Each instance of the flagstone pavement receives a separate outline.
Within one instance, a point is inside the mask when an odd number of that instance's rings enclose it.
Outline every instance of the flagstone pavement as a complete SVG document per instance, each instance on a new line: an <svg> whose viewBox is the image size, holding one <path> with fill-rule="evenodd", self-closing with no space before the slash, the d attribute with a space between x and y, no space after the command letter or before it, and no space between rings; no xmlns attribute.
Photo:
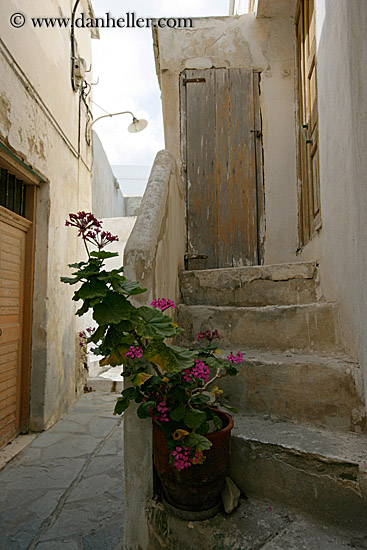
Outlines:
<svg viewBox="0 0 367 550"><path fill-rule="evenodd" d="M123 519L124 499L122 418L112 415L116 394L92 392L80 397L68 414L47 431L40 434L0 470L0 550L119 550L123 548Z"/></svg>

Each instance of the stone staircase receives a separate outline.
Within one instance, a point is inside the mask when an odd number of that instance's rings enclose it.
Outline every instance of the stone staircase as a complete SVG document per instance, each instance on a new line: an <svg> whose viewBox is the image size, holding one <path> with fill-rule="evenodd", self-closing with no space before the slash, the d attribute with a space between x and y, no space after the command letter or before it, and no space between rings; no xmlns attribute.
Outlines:
<svg viewBox="0 0 367 550"><path fill-rule="evenodd" d="M367 529L367 437L361 368L343 352L339 329L336 304L323 301L315 263L291 264L180 272L180 280L183 303L178 306L178 323L186 330L179 344L191 346L200 331L217 329L221 336L219 346L224 352L241 350L246 356L240 377L224 379L221 385L229 402L238 409L232 441L232 465L230 475L246 496L290 507L298 512L309 514L357 529Z"/></svg>

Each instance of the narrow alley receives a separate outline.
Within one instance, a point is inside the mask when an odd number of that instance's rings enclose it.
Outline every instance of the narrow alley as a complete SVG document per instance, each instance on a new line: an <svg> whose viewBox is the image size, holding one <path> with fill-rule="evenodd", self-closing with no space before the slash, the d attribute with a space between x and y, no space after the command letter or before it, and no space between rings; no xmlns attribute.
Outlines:
<svg viewBox="0 0 367 550"><path fill-rule="evenodd" d="M67 415L47 431L39 435L0 471L0 550L22 550L26 549L49 550L63 549L68 550L115 550L123 548L123 514L124 492L122 443L122 418L112 415L116 394L111 393L92 392L82 395Z"/></svg>

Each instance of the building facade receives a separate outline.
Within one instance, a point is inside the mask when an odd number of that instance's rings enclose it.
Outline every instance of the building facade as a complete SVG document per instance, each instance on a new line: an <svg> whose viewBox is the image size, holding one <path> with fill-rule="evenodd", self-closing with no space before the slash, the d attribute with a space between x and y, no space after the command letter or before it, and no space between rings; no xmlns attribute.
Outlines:
<svg viewBox="0 0 367 550"><path fill-rule="evenodd" d="M83 385L83 374L78 361L78 328L71 299L73 291L60 283L60 276L67 275L67 265L82 257L75 231L67 230L65 223L68 213L80 210L91 211L91 149L87 126L91 118L89 100L91 73L85 73L91 66L91 39L99 36L93 29L72 28L71 21L82 13L93 15L90 0L22 2L21 9L18 2L10 0L2 7L0 53L0 142L1 198L0 214L1 242L0 346L2 359L0 373L0 446L22 431L47 429L72 404ZM53 18L54 23L39 25L32 20L42 18Z"/></svg>
<svg viewBox="0 0 367 550"><path fill-rule="evenodd" d="M187 220L186 269L193 270L261 265L282 268L282 264L314 263L319 269L323 299L337 307L341 348L348 358L343 367L348 375L353 360L359 375L354 380L358 406L351 411L351 430L359 431L358 438L365 441L367 372L366 313L367 291L364 283L367 259L366 236L366 187L367 161L364 151L367 140L367 94L364 82L367 46L367 4L362 0L235 0L230 2L231 17L194 18L192 29L153 29L156 64L162 95L166 149L175 157L185 190L186 209L176 214L176 220ZM159 506L153 500L153 468L150 461L151 441L150 428L141 426L133 414L125 416L125 458L127 502L125 548L163 547L161 540L151 542L157 533L164 538L175 535L160 518ZM333 393L325 377L323 389L333 411L343 393L342 385ZM316 331L328 338L330 330L321 322ZM241 479L242 455L237 457L237 478ZM295 369L293 382L302 384L300 372ZM311 394L307 407L311 410L316 405ZM294 347L302 340L303 334L298 332ZM133 443L135 433L139 433L139 443ZM236 325L236 319L229 319L228 326ZM291 335L294 318L287 329ZM177 272L164 275L175 279ZM241 398L246 406L246 390ZM278 492L286 492L287 482ZM137 464L136 453L143 457ZM222 289L219 284L215 289L220 294ZM261 389L271 391L264 383ZM314 503L319 499L315 489Z"/></svg>

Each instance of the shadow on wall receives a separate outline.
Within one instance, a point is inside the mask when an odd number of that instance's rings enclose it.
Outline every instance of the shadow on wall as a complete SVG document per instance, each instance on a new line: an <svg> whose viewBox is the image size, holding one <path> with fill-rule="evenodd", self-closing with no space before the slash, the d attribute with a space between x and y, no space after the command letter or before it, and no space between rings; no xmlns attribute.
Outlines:
<svg viewBox="0 0 367 550"><path fill-rule="evenodd" d="M114 175L105 152L102 143L94 130L92 133L93 137L92 144L93 142L92 191L92 212L98 219L103 218L113 218L125 216L123 195L120 189L119 183Z"/></svg>

